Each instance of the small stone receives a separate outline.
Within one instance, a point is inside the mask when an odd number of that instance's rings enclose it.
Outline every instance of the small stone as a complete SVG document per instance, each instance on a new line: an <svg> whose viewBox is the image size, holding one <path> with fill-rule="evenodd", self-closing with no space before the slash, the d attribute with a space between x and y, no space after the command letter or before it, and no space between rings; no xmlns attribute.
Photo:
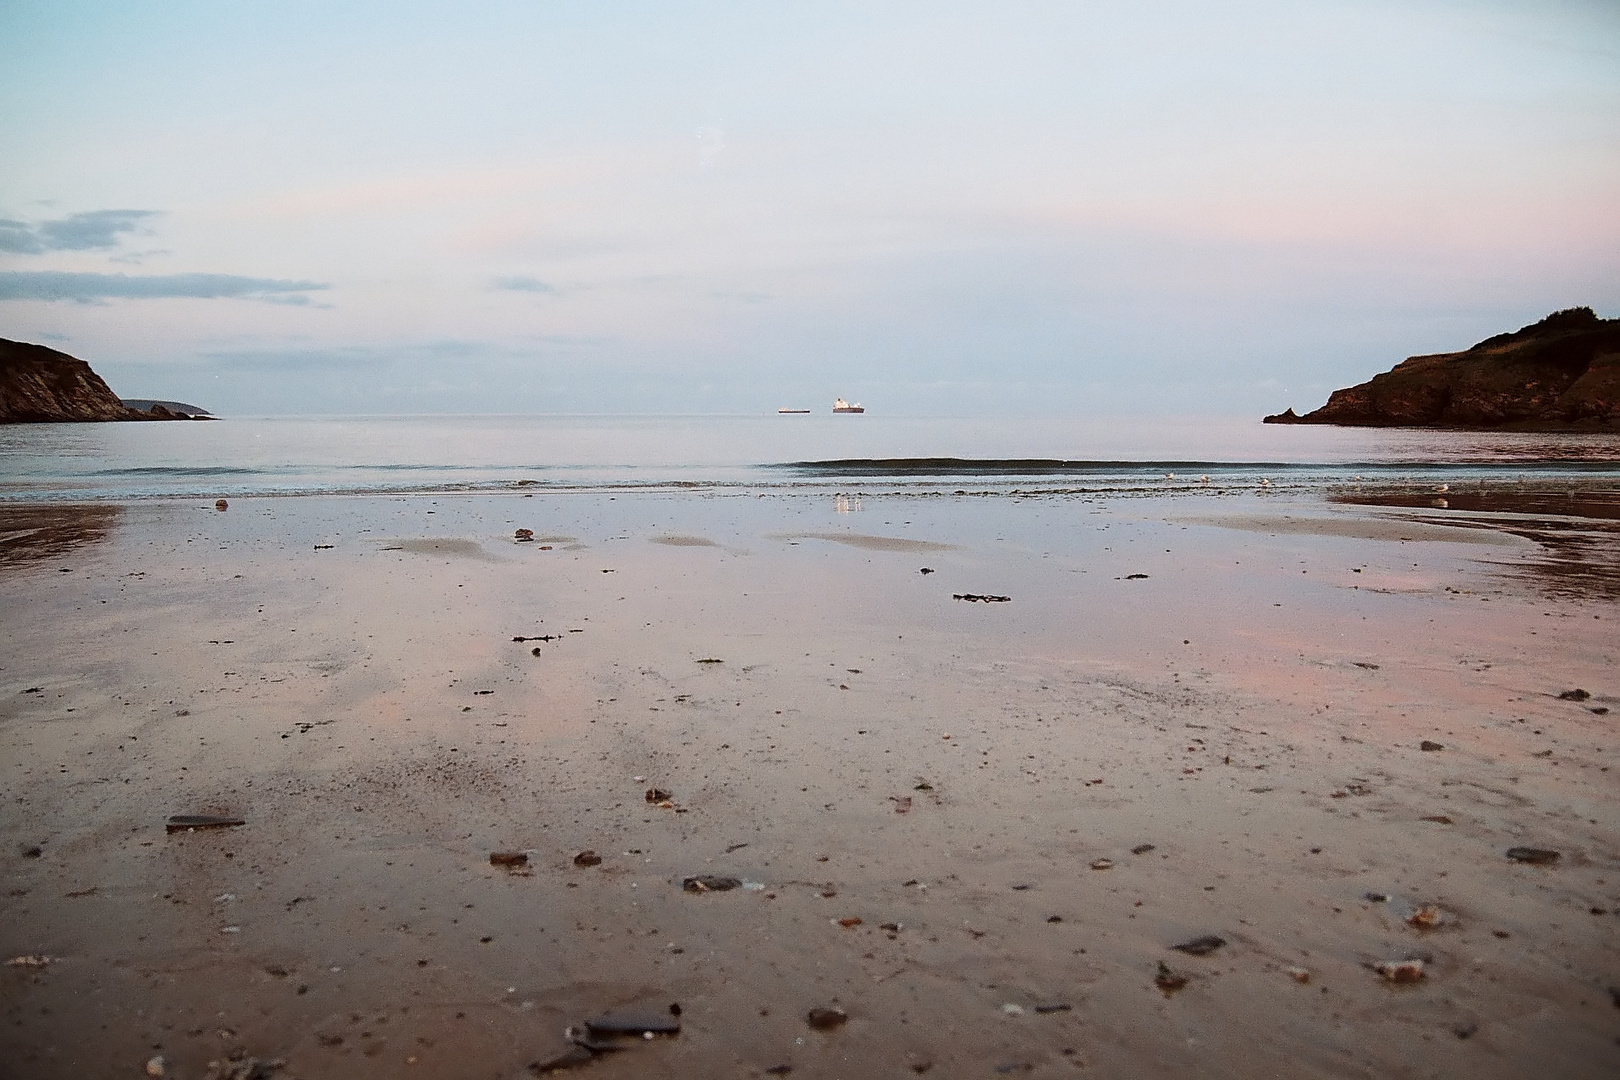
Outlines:
<svg viewBox="0 0 1620 1080"><path fill-rule="evenodd" d="M148 1060L145 1065L145 1073L148 1077L161 1078L166 1075L164 1058L159 1054ZM222 499L219 509L224 509Z"/></svg>
<svg viewBox="0 0 1620 1080"><path fill-rule="evenodd" d="M573 859L574 865L581 867L593 867L601 864L603 860L594 850L587 849L581 851L575 855Z"/></svg>
<svg viewBox="0 0 1620 1080"><path fill-rule="evenodd" d="M671 793L665 790L654 787L646 790L644 798L647 803L657 804L665 802L671 801L673 797Z"/></svg>
<svg viewBox="0 0 1620 1080"><path fill-rule="evenodd" d="M1141 855L1155 850L1155 845L1148 843L1136 845L1131 850L1132 855Z"/></svg>
<svg viewBox="0 0 1620 1080"><path fill-rule="evenodd" d="M1094 870L1107 870L1112 868L1114 864L1112 859L1106 858L1099 858L1094 860L1090 864L1090 868Z"/></svg>
<svg viewBox="0 0 1620 1080"><path fill-rule="evenodd" d="M828 1008L817 1008L810 1010L806 1017L806 1021L811 1028L820 1031L831 1031L843 1025L848 1019L847 1015L841 1008L832 1007Z"/></svg>
<svg viewBox="0 0 1620 1080"><path fill-rule="evenodd" d="M1464 1040L1468 1039L1478 1031L1478 1024L1473 1022L1464 1022L1453 1026L1452 1031L1457 1038Z"/></svg>
<svg viewBox="0 0 1620 1080"><path fill-rule="evenodd" d="M1547 865L1555 862L1561 857L1561 853L1555 850L1529 847L1512 847L1505 852L1506 857L1513 861L1535 865Z"/></svg>
<svg viewBox="0 0 1620 1080"><path fill-rule="evenodd" d="M611 1011L586 1021L586 1026L592 1034L599 1036L624 1035L645 1036L678 1034L681 1029L681 1024L675 1013L626 1009Z"/></svg>
<svg viewBox="0 0 1620 1080"><path fill-rule="evenodd" d="M228 510L228 501L222 498L217 500L214 504L216 511L224 512ZM161 1063L161 1058L155 1058L154 1060ZM152 1075L162 1075L161 1071L160 1073Z"/></svg>
<svg viewBox="0 0 1620 1080"><path fill-rule="evenodd" d="M1201 956L1208 955L1226 944L1225 939L1215 935L1204 935L1169 947L1193 956Z"/></svg>
<svg viewBox="0 0 1620 1080"><path fill-rule="evenodd" d="M514 537L517 542L532 542L534 539L534 531L526 528L520 528L515 531Z"/></svg>
<svg viewBox="0 0 1620 1080"><path fill-rule="evenodd" d="M1025 1011L1023 1007L1015 1003L1006 1003L1001 1006L1001 1011L1005 1014L1011 1016L1019 1016L1024 1015Z"/></svg>
<svg viewBox="0 0 1620 1080"><path fill-rule="evenodd" d="M489 856L489 861L491 865L507 867L518 867L525 866L528 862L528 854L520 851L514 852L492 852Z"/></svg>
<svg viewBox="0 0 1620 1080"><path fill-rule="evenodd" d="M862 924L862 919L857 916L851 916L838 919L837 921L840 926L846 928L853 928Z"/></svg>
<svg viewBox="0 0 1620 1080"><path fill-rule="evenodd" d="M1051 1003L1049 1004L1042 1004L1034 1006L1034 1011L1038 1014L1045 1015L1062 1012L1067 1012L1072 1011L1072 1005L1068 1003Z"/></svg>
<svg viewBox="0 0 1620 1080"><path fill-rule="evenodd" d="M1568 701L1583 702L1590 699L1591 695L1588 691L1580 688L1576 688L1562 692L1558 696L1559 699Z"/></svg>
<svg viewBox="0 0 1620 1080"><path fill-rule="evenodd" d="M1443 744L1428 740L1423 740L1420 744L1420 750L1428 752L1439 751L1444 749Z"/></svg>
<svg viewBox="0 0 1620 1080"><path fill-rule="evenodd" d="M1311 974L1308 970L1301 967L1292 966L1285 969L1285 972L1296 982L1302 984L1308 984L1311 978Z"/></svg>

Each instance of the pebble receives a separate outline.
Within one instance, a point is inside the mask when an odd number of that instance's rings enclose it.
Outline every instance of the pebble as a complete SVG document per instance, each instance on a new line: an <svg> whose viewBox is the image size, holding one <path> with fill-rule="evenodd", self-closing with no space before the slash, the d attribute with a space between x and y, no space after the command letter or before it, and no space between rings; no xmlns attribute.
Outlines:
<svg viewBox="0 0 1620 1080"><path fill-rule="evenodd" d="M1555 850L1529 847L1512 847L1505 852L1506 857L1513 861L1537 865L1544 865L1554 863L1561 857L1561 853Z"/></svg>
<svg viewBox="0 0 1620 1080"><path fill-rule="evenodd" d="M581 851L573 857L574 865L581 867L593 867L601 864L603 860L594 850L587 849Z"/></svg>
<svg viewBox="0 0 1620 1080"><path fill-rule="evenodd" d="M1169 947L1172 949L1196 956L1208 955L1226 944L1225 939L1215 935L1204 935Z"/></svg>
<svg viewBox="0 0 1620 1080"><path fill-rule="evenodd" d="M809 1011L806 1017L806 1021L811 1028L820 1031L830 1031L842 1026L848 1019L847 1014L840 1008L833 1007L829 1008L816 1008Z"/></svg>

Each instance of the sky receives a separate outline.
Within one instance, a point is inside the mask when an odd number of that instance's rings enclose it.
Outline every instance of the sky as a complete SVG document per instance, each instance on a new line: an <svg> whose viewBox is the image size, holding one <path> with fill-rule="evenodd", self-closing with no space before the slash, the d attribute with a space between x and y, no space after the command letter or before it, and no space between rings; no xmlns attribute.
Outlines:
<svg viewBox="0 0 1620 1080"><path fill-rule="evenodd" d="M1236 416L1310 407L1412 354L1454 350L1577 304L1620 317L1620 4L1612 0L901 0L413 2L0 0L0 337L42 343L88 360L122 396L183 400L225 414L428 413L753 413L853 399L889 415Z"/></svg>

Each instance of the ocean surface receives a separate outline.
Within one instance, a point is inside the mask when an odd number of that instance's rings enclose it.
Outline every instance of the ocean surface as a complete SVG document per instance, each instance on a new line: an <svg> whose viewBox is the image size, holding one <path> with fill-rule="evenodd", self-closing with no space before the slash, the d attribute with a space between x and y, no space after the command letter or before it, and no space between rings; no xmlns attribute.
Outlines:
<svg viewBox="0 0 1620 1080"><path fill-rule="evenodd" d="M447 416L244 418L191 422L0 426L0 502L84 502L261 495L644 488L972 489L977 492L1084 491L1148 494L1206 487L1268 486L1281 490L1329 489L1344 484L1578 483L1599 489L1620 486L1620 436L1391 430L1272 425L1224 418L1074 420L970 417L892 418L868 415L615 416Z"/></svg>

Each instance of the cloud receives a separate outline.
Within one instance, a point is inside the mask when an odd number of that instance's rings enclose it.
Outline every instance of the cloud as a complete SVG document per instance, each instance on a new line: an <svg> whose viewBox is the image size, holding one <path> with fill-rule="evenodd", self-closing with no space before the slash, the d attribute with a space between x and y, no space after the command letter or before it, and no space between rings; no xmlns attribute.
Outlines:
<svg viewBox="0 0 1620 1080"><path fill-rule="evenodd" d="M509 291L550 294L557 294L560 290L554 286L533 277L519 276L497 278L493 284L494 289Z"/></svg>
<svg viewBox="0 0 1620 1080"><path fill-rule="evenodd" d="M224 274L194 273L138 276L81 272L43 271L0 271L0 300L72 301L86 303L115 299L191 298L196 299L236 298L308 304L307 292L329 289L329 284L320 282L258 278Z"/></svg>
<svg viewBox="0 0 1620 1080"><path fill-rule="evenodd" d="M119 243L121 234L135 231L145 219L157 216L158 211L123 209L112 209L76 213L63 218L45 221L32 225L16 220L0 219L0 251L21 254L38 254L53 251L80 251L113 248Z"/></svg>

